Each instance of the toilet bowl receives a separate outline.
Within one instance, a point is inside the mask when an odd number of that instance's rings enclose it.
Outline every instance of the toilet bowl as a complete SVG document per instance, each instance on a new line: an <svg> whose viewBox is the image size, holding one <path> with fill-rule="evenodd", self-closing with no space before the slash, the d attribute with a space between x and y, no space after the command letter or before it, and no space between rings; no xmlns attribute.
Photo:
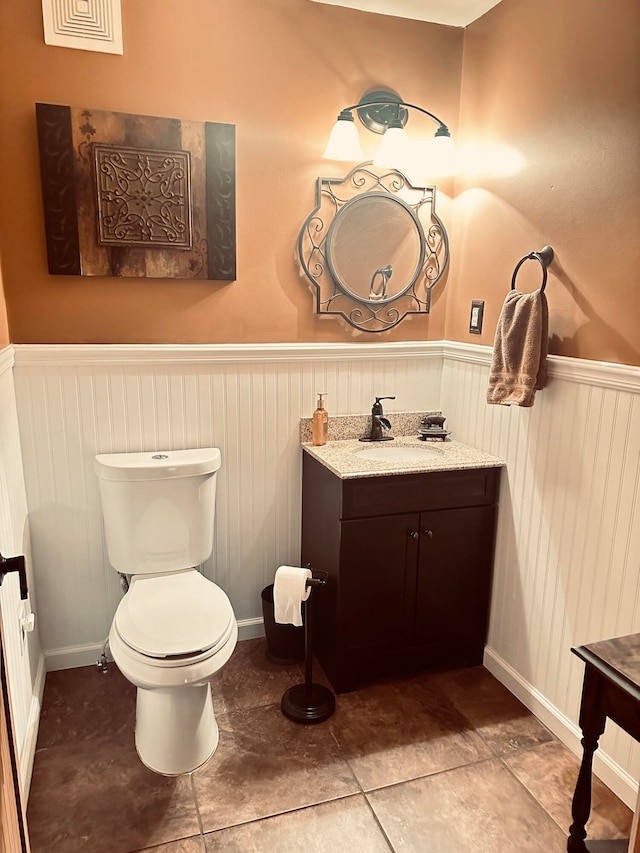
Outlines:
<svg viewBox="0 0 640 853"><path fill-rule="evenodd" d="M212 756L218 744L218 727L215 718L209 678L228 661L237 643L238 629L232 606L224 590L203 576L193 563L203 563L212 551L215 474L220 465L220 452L216 449L159 453L103 454L96 457L95 470L99 480L109 561L118 571L131 575L128 591L116 609L109 636L109 647L117 667L137 687L135 741L140 760L150 769L164 775L177 775L195 770Z"/></svg>
<svg viewBox="0 0 640 853"><path fill-rule="evenodd" d="M229 660L237 641L237 625L231 605L225 593L194 569L173 574L133 576L129 590L118 607L109 633L109 644L114 661L124 676L137 687L135 743L139 757L148 768L166 775L177 775L197 769L212 756L218 744L218 729L214 714L209 679Z"/></svg>

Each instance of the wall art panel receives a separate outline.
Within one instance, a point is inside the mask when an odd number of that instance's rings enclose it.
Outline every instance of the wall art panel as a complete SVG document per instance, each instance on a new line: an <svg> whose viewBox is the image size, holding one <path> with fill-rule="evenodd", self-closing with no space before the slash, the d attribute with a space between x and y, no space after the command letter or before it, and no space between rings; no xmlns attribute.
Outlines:
<svg viewBox="0 0 640 853"><path fill-rule="evenodd" d="M236 280L235 215L235 125L129 114L51 104L36 104L36 109L49 273L56 275L124 276L193 279Z"/></svg>

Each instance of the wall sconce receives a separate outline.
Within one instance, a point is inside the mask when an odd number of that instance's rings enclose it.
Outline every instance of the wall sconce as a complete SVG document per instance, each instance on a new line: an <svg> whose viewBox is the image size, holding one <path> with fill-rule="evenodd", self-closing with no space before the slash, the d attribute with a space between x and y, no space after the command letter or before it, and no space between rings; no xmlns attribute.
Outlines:
<svg viewBox="0 0 640 853"><path fill-rule="evenodd" d="M448 128L442 120L424 108L405 102L393 90L374 90L364 94L359 102L342 110L331 132L323 158L344 161L362 162L364 158L352 111L356 111L363 125L373 132L383 135L379 149L373 161L374 166L399 169L408 174L425 173L431 176L440 175L454 175L457 171L457 159L453 142ZM429 117L438 125L433 138L422 150L415 150L404 129L408 120L409 110L415 110Z"/></svg>

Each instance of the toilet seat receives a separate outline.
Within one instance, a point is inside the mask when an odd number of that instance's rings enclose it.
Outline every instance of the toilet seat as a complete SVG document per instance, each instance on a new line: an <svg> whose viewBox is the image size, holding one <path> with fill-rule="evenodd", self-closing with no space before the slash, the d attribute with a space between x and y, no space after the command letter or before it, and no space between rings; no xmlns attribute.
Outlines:
<svg viewBox="0 0 640 853"><path fill-rule="evenodd" d="M234 617L225 638L212 649L202 651L190 656L161 658L147 656L135 650L121 637L114 619L109 635L109 646L113 659L124 676L137 687L151 690L167 688L179 688L206 683L212 675L224 666L233 653L237 641L238 627Z"/></svg>
<svg viewBox="0 0 640 853"><path fill-rule="evenodd" d="M231 603L222 589L192 568L168 574L133 576L129 589L117 609L114 620L114 626L123 642L133 650L160 665L181 665L212 655L228 641L235 619Z"/></svg>

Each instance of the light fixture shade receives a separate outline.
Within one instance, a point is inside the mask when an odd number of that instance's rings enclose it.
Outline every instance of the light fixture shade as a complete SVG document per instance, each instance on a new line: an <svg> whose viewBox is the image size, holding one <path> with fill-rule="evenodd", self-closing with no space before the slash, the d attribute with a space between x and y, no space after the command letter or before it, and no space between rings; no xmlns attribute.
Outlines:
<svg viewBox="0 0 640 853"><path fill-rule="evenodd" d="M343 111L338 118L332 129L327 145L322 158L336 160L362 162L364 159L357 130L351 113Z"/></svg>
<svg viewBox="0 0 640 853"><path fill-rule="evenodd" d="M407 174L417 186L426 186L432 183L434 179L455 176L460 170L460 157L455 144L449 135L437 135L427 141L416 144L412 153L411 164L407 170Z"/></svg>
<svg viewBox="0 0 640 853"><path fill-rule="evenodd" d="M372 163L378 167L387 167L401 169L405 168L410 158L410 145L408 137L404 129L399 121L392 121L384 134L378 151Z"/></svg>
<svg viewBox="0 0 640 853"><path fill-rule="evenodd" d="M458 151L455 144L450 135L439 134L437 132L430 145L429 153L432 159L432 174L442 176L452 176L457 174L460 168Z"/></svg>

